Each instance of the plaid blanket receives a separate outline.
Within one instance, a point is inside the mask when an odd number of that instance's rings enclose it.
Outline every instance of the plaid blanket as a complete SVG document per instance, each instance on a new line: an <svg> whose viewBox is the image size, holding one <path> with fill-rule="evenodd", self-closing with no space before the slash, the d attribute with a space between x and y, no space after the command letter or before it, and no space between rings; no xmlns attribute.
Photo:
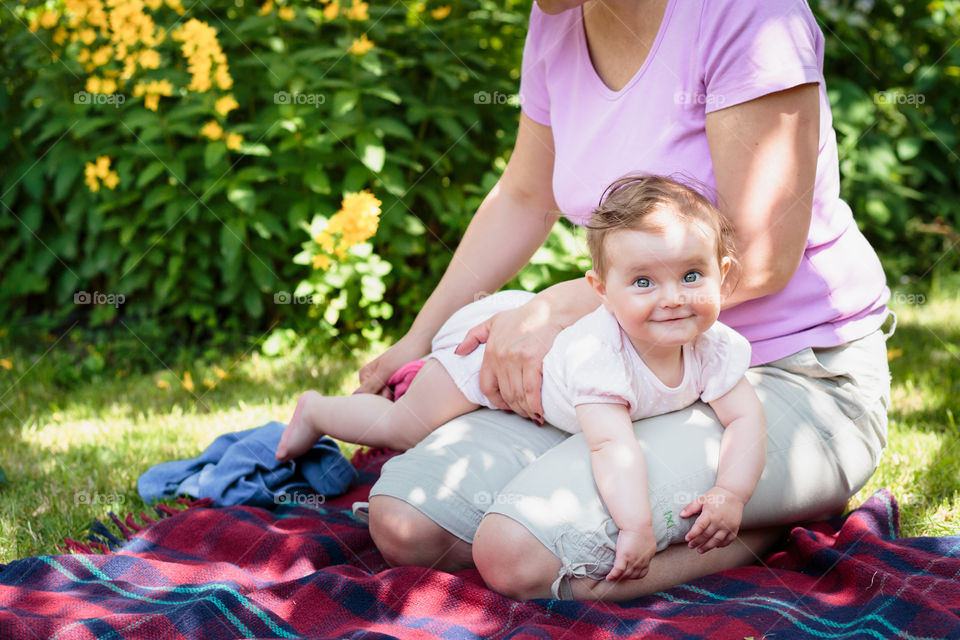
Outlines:
<svg viewBox="0 0 960 640"><path fill-rule="evenodd" d="M545 600L517 602L487 590L475 569L450 574L422 568L388 568L372 544L366 526L351 516L349 503L364 498L385 456L360 458L361 482L350 494L327 504L287 504L270 511L251 507L208 508L195 503L185 510L166 509L161 519L145 524L113 517L118 534L101 525L89 546L71 540L69 547L86 553L26 558L0 567L0 637L17 639L232 638L597 638L643 636L653 638L960 638L960 537L898 539L898 506L890 493L882 489L845 518L794 528L783 548L765 558L763 565L730 570L627 603L593 603Z"/></svg>

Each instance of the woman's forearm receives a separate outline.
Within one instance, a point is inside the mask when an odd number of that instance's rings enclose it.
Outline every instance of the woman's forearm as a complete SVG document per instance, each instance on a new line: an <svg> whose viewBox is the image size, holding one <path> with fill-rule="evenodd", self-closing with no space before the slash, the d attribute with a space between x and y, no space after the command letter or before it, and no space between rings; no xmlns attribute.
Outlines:
<svg viewBox="0 0 960 640"><path fill-rule="evenodd" d="M490 192L479 207L441 280L417 316L410 330L412 334L422 336L429 340L453 312L476 299L478 295L495 292L518 273L547 238L557 217L545 199L539 202L522 200L498 183Z"/></svg>

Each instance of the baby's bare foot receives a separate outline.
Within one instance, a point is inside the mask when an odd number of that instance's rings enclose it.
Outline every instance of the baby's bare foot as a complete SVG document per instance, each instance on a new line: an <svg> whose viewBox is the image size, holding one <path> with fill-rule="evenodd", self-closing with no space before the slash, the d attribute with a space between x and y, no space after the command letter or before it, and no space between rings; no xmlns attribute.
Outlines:
<svg viewBox="0 0 960 640"><path fill-rule="evenodd" d="M280 461L286 461L296 458L310 450L319 438L323 435L316 425L317 408L323 396L317 392L312 390L304 392L299 399L293 415L279 442L276 454L276 458Z"/></svg>

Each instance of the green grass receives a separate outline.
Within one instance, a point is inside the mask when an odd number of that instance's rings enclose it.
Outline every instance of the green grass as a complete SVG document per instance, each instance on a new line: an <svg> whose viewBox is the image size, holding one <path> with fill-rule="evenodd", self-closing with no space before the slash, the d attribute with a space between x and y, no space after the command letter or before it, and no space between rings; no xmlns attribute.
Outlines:
<svg viewBox="0 0 960 640"><path fill-rule="evenodd" d="M96 367L90 373L88 358L101 359L103 352L86 344L82 332L75 330L80 339L72 340L69 334L58 343L48 337L33 348L13 346L11 338L0 339L0 465L8 482L0 487L0 563L31 555L56 553L65 536L83 540L88 524L112 511L118 514L144 512L155 515L136 493L136 478L150 466L167 460L194 457L218 435L261 425L271 420L288 421L301 391L311 387L329 393L347 393L358 363L321 357L321 348L298 345L277 357L266 357L257 349L167 368L155 356L147 356L157 366L137 374L125 372L122 361ZM193 392L184 388L185 371L191 371ZM75 373L64 373L65 366L85 372L79 382ZM3 368L3 359L13 368Z"/></svg>
<svg viewBox="0 0 960 640"><path fill-rule="evenodd" d="M59 340L50 337L32 343L22 337L0 336L0 465L8 480L0 489L0 563L31 555L56 553L64 537L81 538L90 522L111 510L117 513L148 511L136 493L136 478L150 466L163 461L194 456L220 434L290 417L299 393L309 387L335 394L350 391L358 362L323 358L323 347L295 345L276 357L265 357L258 348L229 355L214 350L192 360L187 349L174 358L177 363L168 368L145 345L129 337L122 349L75 329ZM894 382L888 447L878 472L850 503L853 508L882 486L891 489L901 505L903 536L956 534L960 528L960 434L955 423L960 416L960 297L942 292L921 301L898 294L894 304L901 323L889 345ZM194 391L183 388L184 372L190 370ZM228 375L223 379L217 376L215 366ZM210 390L203 380L216 384Z"/></svg>

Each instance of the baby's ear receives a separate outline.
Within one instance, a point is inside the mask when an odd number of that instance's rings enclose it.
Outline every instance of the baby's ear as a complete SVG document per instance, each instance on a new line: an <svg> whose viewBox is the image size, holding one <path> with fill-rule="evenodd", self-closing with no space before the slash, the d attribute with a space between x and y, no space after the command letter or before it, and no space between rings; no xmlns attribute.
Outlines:
<svg viewBox="0 0 960 640"><path fill-rule="evenodd" d="M722 294L726 296L730 295L733 290L734 277L732 277L731 270L735 271L732 260L729 256L725 256L720 260L721 290Z"/></svg>
<svg viewBox="0 0 960 640"><path fill-rule="evenodd" d="M595 270L591 269L585 274L588 283L604 305L607 303L605 287L604 283Z"/></svg>

